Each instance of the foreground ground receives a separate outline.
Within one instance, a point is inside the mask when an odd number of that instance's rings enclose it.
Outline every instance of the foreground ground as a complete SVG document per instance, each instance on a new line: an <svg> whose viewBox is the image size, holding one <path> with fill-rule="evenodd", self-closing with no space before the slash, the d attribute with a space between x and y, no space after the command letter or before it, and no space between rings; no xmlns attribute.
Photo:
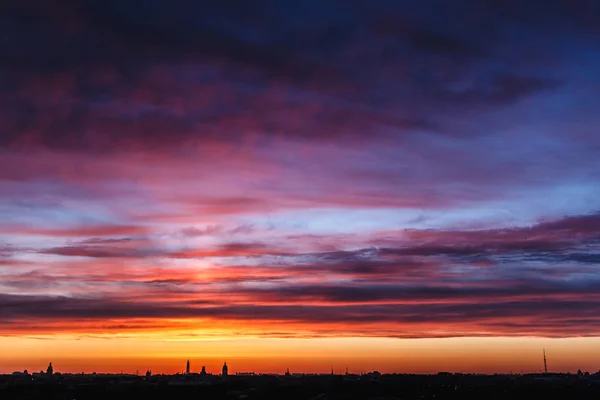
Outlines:
<svg viewBox="0 0 600 400"><path fill-rule="evenodd" d="M27 375L23 376L8 375L0 376L0 400L39 400L82 400L159 399L176 400L180 399L241 400L346 400L441 399L541 399L545 400L560 399L600 399L600 374L582 376L565 374L547 375L497 375L489 376L456 374L420 375L364 375L330 376L326 375L278 376L269 375L221 378L217 376L191 375L138 377L130 375L56 375L52 377Z"/></svg>

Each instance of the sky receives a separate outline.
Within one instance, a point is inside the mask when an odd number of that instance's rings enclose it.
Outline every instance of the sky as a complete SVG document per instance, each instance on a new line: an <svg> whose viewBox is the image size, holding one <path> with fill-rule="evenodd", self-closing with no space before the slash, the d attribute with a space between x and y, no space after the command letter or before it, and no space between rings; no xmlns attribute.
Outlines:
<svg viewBox="0 0 600 400"><path fill-rule="evenodd" d="M143 0L8 0L0 5L0 372L43 369L52 360L56 371L181 371L190 357L193 369L205 364L215 373L226 359L231 371L312 372L379 370L383 372L530 372L542 370L542 348L546 348L551 370L600 370L600 74L600 3L594 0L549 0L541 3L512 0L339 1Z"/></svg>

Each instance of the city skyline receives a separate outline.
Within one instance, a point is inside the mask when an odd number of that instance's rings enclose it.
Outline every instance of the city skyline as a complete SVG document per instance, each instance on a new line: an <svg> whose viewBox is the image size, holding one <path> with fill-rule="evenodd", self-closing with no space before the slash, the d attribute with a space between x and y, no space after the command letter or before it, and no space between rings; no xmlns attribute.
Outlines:
<svg viewBox="0 0 600 400"><path fill-rule="evenodd" d="M71 342L65 342L74 353L84 353L80 356L65 356L59 347L53 354L25 356L17 349L9 350L10 343L5 348L4 364L0 369L0 374L26 370L35 372L47 368L47 356L54 360L60 360L59 365L65 373L142 373L149 370L154 374L167 374L186 373L186 362L190 361L190 373L200 373L204 367L208 373L220 375L224 360L219 354L229 354L226 360L234 360L226 365L234 365L231 373L246 372L282 374L289 369L294 373L308 373L329 374L332 368L340 376L348 368L352 375L366 372L432 374L440 372L463 373L505 374L544 373L546 349L531 348L539 343L539 339L531 338L516 339L519 345L515 345L515 339L504 341L500 338L456 338L464 343L452 345L445 343L421 343L427 340L405 340L401 348L396 341L385 344L361 344L358 338L337 347L330 341L316 349L312 342L316 339L306 340L296 353L290 352L291 344L283 340L279 348L271 347L270 351L257 340L253 343L233 344L233 349L207 351L208 355L196 354L189 356L182 355L196 346L194 342L180 342L177 355L158 350L153 351L134 349L128 354L122 354L128 343L113 347L103 339L107 346L99 353L92 353L73 346ZM592 373L600 370L600 341L596 338L581 338L576 346L564 339L546 339L541 343L551 348L548 373L574 373L580 370ZM255 348L255 354L240 356L234 351ZM289 353L273 355L273 351L286 351ZM164 342L156 341L156 348L164 346ZM223 341L222 346L232 345L230 341ZM361 349L354 354L347 354L354 349ZM137 356L141 351L145 356Z"/></svg>
<svg viewBox="0 0 600 400"><path fill-rule="evenodd" d="M251 376L257 374L270 374L283 376L308 374L331 375L359 375L380 374L378 370L366 371L362 368L358 371L350 371L347 365L342 372L336 371L332 365L330 372L311 372L297 371L291 372L289 367L282 372L278 373L271 371L252 371L246 370L236 371L231 375L242 376ZM157 374L178 375L209 375L225 377L229 375L229 367L225 361L219 370L214 372L206 369L206 365L202 365L198 370L194 370L190 359L186 359L185 369L171 373L161 372ZM139 375L151 376L155 375L151 366L142 371L136 369L134 374L130 371L115 371L87 372L87 374L123 374L141 376ZM13 371L13 374L43 375L50 376L54 376L54 368L51 361L45 370L28 370L28 369ZM547 373L559 374L570 373L573 371L559 371L549 372L547 368L545 350L544 348L543 353L543 360L544 370L540 369L540 373L549 374ZM522 368L515 372L512 369L508 374L534 374L539 371L524 371ZM86 374L86 371L57 371L58 374ZM473 372L458 371L453 372L445 371L438 371L437 374L442 373L475 373ZM390 374L410 374L411 372L404 371L404 372L393 371L391 372L383 372ZM494 371L494 374L503 372ZM578 373L583 372L579 368ZM596 373L600 373L600 368ZM432 374L430 373L421 373L424 374Z"/></svg>
<svg viewBox="0 0 600 400"><path fill-rule="evenodd" d="M600 15L600 1L548 1L544 6L516 0L341 1L225 1L19 0L0 3L0 355L0 374L53 362L56 369L92 371L138 370L173 371L180 359L201 360L214 372L214 363L231 362L232 371L280 372L284 371L377 370L384 372L496 372L544 370L542 350L547 354L549 371L597 371L600 367L600 80L600 30L593 16Z"/></svg>

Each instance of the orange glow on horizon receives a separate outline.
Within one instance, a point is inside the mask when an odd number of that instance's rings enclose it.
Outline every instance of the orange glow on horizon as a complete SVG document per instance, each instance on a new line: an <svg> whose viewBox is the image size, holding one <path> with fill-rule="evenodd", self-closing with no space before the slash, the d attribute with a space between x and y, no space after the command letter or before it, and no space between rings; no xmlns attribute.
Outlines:
<svg viewBox="0 0 600 400"><path fill-rule="evenodd" d="M454 338L432 339L342 338L296 339L266 339L250 338L202 340L156 340L127 338L111 339L60 336L28 338L4 337L0 342L0 352L4 355L0 364L0 373L9 373L16 370L40 371L52 360L57 372L108 372L143 373L149 368L155 373L174 373L183 371L187 359L191 359L193 372L205 365L210 373L218 373L223 361L227 360L231 372L252 371L259 373L282 373L288 367L294 372L317 373L328 373L332 366L337 373L342 373L347 366L351 373L376 370L386 373L434 373L439 371L484 373L539 372L543 368L541 348L546 348L550 371L571 372L579 369L595 372L600 368L600 338L549 339L545 338Z"/></svg>

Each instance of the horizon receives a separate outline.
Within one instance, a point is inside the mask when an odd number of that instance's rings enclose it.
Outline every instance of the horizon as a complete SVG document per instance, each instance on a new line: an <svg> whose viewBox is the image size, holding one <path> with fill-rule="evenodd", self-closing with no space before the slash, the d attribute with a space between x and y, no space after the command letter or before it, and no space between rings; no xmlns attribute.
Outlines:
<svg viewBox="0 0 600 400"><path fill-rule="evenodd" d="M55 361L58 370L145 369L172 371L181 359L232 360L232 371L363 369L385 372L499 372L543 370L542 349L546 351L549 371L600 370L600 74L600 30L594 16L600 14L600 1L549 1L542 5L519 0L400 0L221 1L7 0L0 7L0 374Z"/></svg>
<svg viewBox="0 0 600 400"><path fill-rule="evenodd" d="M345 340L335 339L302 339L295 343L299 353L282 356L273 354L290 348L288 340L282 339L279 346L265 346L260 339L245 339L243 344L232 340L217 341L221 347L230 347L228 351L214 350L214 343L206 345L205 356L194 350L195 341L179 341L175 354L166 353L163 346L169 342L153 341L153 349L145 348L143 353L157 353L140 357L135 349L126 355L118 356L128 345L109 339L97 339L104 344L88 345L92 348L102 347L101 353L86 352L81 357L60 355L60 346L52 353L42 356L31 354L23 356L19 349L13 349L13 357L4 347L4 366L0 366L0 374L26 370L30 373L45 370L49 362L53 364L55 372L70 373L115 373L142 374L149 370L154 374L174 374L184 372L188 359L191 365L191 372L200 372L202 366L206 366L207 374L220 374L223 362L227 362L230 374L234 375L238 372L251 372L269 374L283 374L288 367L291 373L330 374L332 366L336 375L343 375L347 367L350 374L375 371L385 374L435 374L439 372L484 374L516 374L543 373L543 348L532 348L536 345L545 345L548 362L548 373L574 373L579 370L592 373L600 371L600 338L578 338L575 348L570 338L453 338L449 341L471 342L467 345L447 344L448 339L404 339L403 346L396 346L392 338L385 344L359 343L373 339L365 338L346 338ZM242 350L254 347L254 355L235 355L236 350ZM75 354L82 348L70 347ZM353 350L357 353L351 356L346 353ZM314 341L321 342L319 347L314 345ZM36 368L22 368L33 364ZM469 352L464 351L464 347L471 347ZM261 356L255 354L269 352Z"/></svg>

